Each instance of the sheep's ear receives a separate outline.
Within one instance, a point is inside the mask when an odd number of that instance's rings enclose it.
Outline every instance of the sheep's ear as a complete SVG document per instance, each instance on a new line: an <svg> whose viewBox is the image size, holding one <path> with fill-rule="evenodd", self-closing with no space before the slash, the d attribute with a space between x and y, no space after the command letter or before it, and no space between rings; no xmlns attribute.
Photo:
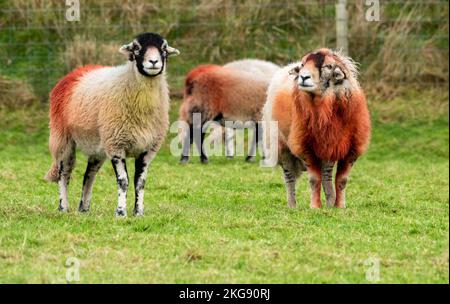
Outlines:
<svg viewBox="0 0 450 304"><path fill-rule="evenodd" d="M333 72L332 76L334 80L338 82L344 80L346 77L345 72L338 66L336 66Z"/></svg>
<svg viewBox="0 0 450 304"><path fill-rule="evenodd" d="M180 51L177 49L169 46L168 45L166 49L168 56L176 56L180 54Z"/></svg>
<svg viewBox="0 0 450 304"><path fill-rule="evenodd" d="M123 54L128 55L130 60L133 61L135 55L138 55L141 48L140 44L136 41L138 40L135 40L130 43L122 46L119 50L119 52Z"/></svg>
<svg viewBox="0 0 450 304"><path fill-rule="evenodd" d="M121 46L121 49L120 47L119 52L126 55L130 53L128 52L130 52L132 47L132 43L128 44Z"/></svg>
<svg viewBox="0 0 450 304"><path fill-rule="evenodd" d="M300 71L300 66L295 66L295 67L291 69L288 73L289 75L293 75L298 76Z"/></svg>
<svg viewBox="0 0 450 304"><path fill-rule="evenodd" d="M167 52L167 56L176 56L180 54L180 52L179 50L168 45L168 44L167 40L164 40L163 45L163 49Z"/></svg>

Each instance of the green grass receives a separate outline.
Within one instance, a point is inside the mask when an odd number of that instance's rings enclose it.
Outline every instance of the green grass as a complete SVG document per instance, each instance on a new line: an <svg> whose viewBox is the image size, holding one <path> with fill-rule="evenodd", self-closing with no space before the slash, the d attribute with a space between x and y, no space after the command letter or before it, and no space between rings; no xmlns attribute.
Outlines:
<svg viewBox="0 0 450 304"><path fill-rule="evenodd" d="M72 256L80 260L80 283L133 282L164 283L332 283L366 283L367 259L374 257L380 260L380 283L448 283L449 229L449 140L447 115L428 121L415 120L402 122L374 123L372 143L367 154L356 163L348 186L346 210L309 210L309 191L305 175L300 180L298 186L299 205L294 211L286 208L285 192L280 169L261 168L256 164L246 164L241 157L230 161L216 156L208 166L202 166L196 158L187 166L177 165L178 158L170 155L167 144L160 152L151 167L146 189L144 218L114 218L117 197L113 170L108 163L100 170L94 189L91 213L81 215L76 212L86 160L80 153L70 189L71 211L68 215L57 212L57 186L44 182L43 177L51 162L47 147L47 118L45 109L0 111L0 283L66 283L66 260ZM176 114L178 103L172 105L172 120ZM131 194L128 201L130 215L133 203Z"/></svg>

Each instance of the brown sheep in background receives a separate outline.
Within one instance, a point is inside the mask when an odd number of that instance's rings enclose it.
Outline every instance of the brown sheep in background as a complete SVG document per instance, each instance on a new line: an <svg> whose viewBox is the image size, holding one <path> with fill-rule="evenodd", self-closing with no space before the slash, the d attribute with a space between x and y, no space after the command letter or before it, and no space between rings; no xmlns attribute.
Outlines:
<svg viewBox="0 0 450 304"><path fill-rule="evenodd" d="M193 135L195 129L201 134L196 143L202 163L208 163L208 158L202 148L205 136L201 131L206 121L215 121L222 124L226 121L254 122L256 126L251 148L245 161L252 161L255 155L257 143L262 139L262 130L258 123L262 118L262 108L266 99L266 92L271 78L280 68L275 64L261 60L247 59L229 63L223 66L209 64L196 67L189 72L186 78L183 102L180 108L180 120L188 123L190 131L183 134L183 151L180 162L188 163L190 147L196 139ZM193 125L193 113L201 113L201 125Z"/></svg>

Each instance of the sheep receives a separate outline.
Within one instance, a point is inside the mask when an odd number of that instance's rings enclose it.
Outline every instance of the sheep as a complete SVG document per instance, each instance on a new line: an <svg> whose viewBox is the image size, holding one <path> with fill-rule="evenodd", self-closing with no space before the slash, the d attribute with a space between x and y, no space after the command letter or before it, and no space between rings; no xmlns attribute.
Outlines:
<svg viewBox="0 0 450 304"><path fill-rule="evenodd" d="M255 122L254 138L246 161L251 163L256 152L256 146L262 138L262 129L259 123L261 119L261 110L266 98L266 91L272 76L280 67L270 62L253 59L246 59L229 63L223 66L209 64L197 66L187 74L183 102L180 108L180 121L188 122L190 132L183 133L183 150L180 163L187 163L189 159L189 151L194 139L194 130L201 134L197 140L196 145L199 150L201 163L208 163L208 158L202 148L205 136L201 131L203 124L207 121L215 121L223 123L225 121L244 121ZM193 113L201 113L201 125L194 125ZM228 151L230 149L230 136L226 137ZM225 133L233 135L229 130ZM235 126L239 126L238 122Z"/></svg>
<svg viewBox="0 0 450 304"><path fill-rule="evenodd" d="M134 179L135 193L134 216L142 216L144 211L144 187L148 168L165 138L169 125L169 93L165 73L167 58L179 54L178 50L169 46L164 38L154 33L141 33L130 43L121 47L119 51L128 57L128 64L112 67L106 67L94 65L79 67L62 78L50 93L50 109L49 113L50 125L49 147L53 163L46 176L47 181L57 182L59 186L59 211L69 212L67 188L75 162L76 146L89 158L83 181L82 195L78 210L83 213L89 211L93 184L96 174L106 159L110 159L116 175L118 188L118 205L115 213L117 217L127 216L126 201L128 185L128 175L126 165L126 157L135 157L135 175Z"/></svg>
<svg viewBox="0 0 450 304"><path fill-rule="evenodd" d="M271 121L278 121L278 128L271 128L266 132L265 145L278 134L278 144L270 144L272 151L268 153L278 155L278 164L283 168L288 203L288 207L296 207L295 185L303 170L308 172L311 192L310 208L321 208L321 182L323 187L328 207L346 208L345 189L350 171L357 158L365 152L370 140L371 126L369 113L364 93L359 84L356 63L350 58L330 49L319 49L304 56L301 61L287 66L278 72L273 78L269 87L267 101L263 109L263 120L267 124ZM336 162L337 167L334 190L332 173Z"/></svg>
<svg viewBox="0 0 450 304"><path fill-rule="evenodd" d="M236 69L250 73L257 77L266 78L270 81L272 77L281 67L271 62L255 59L243 59L241 60L233 61L224 65L224 67ZM225 133L226 150L226 154L228 158L233 158L234 152L234 129L228 129ZM251 147L249 153L249 157L245 160L251 161L256 152L257 141L259 141L255 133L255 137L251 143ZM254 132L258 132L256 128L254 128ZM260 131L260 137L263 135Z"/></svg>
<svg viewBox="0 0 450 304"><path fill-rule="evenodd" d="M247 72L259 77L266 78L270 80L274 74L280 70L280 66L277 65L271 62L255 59L243 59L241 60L233 61L222 66L227 68L231 68Z"/></svg>
<svg viewBox="0 0 450 304"><path fill-rule="evenodd" d="M236 69L250 73L255 77L266 78L269 82L272 77L281 67L271 62L266 61L257 59L241 59L225 64L223 67ZM255 133L251 145L250 150L246 159L247 162L251 162L254 157L258 143L261 139L262 135L262 129L261 125L256 124L253 128ZM228 128L225 133L225 144L227 158L233 158L234 152L234 129ZM245 128L246 124L242 125L237 122L235 122L233 126L236 128ZM257 133L258 129L257 126L261 132ZM212 134L213 140L214 138L214 134Z"/></svg>

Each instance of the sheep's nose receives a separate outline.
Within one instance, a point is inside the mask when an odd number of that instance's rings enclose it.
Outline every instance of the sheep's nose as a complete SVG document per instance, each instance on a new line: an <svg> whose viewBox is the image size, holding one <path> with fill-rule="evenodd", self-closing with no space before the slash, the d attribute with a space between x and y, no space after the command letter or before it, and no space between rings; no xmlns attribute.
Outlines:
<svg viewBox="0 0 450 304"><path fill-rule="evenodd" d="M307 76L301 75L300 76L302 80L303 83L304 81L309 79L312 77L309 75L305 75Z"/></svg>
<svg viewBox="0 0 450 304"><path fill-rule="evenodd" d="M154 65L159 61L157 60L150 60L148 61Z"/></svg>

